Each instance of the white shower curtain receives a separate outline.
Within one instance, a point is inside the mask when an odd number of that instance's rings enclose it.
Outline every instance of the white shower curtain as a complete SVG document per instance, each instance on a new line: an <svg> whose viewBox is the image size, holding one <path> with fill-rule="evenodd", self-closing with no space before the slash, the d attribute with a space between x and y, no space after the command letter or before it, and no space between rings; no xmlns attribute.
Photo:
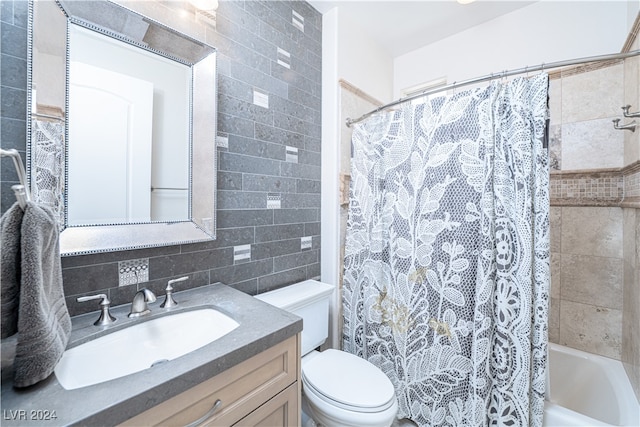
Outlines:
<svg viewBox="0 0 640 427"><path fill-rule="evenodd" d="M344 322L344 349L368 360L382 369L394 383L399 404L398 418L408 417L422 426L541 426L542 422L546 376L547 318L549 298L549 207L547 150L543 147L547 115L547 74L528 79L521 78L426 101L418 105L405 104L401 110L375 116L354 128L349 215L346 240L343 292Z"/></svg>

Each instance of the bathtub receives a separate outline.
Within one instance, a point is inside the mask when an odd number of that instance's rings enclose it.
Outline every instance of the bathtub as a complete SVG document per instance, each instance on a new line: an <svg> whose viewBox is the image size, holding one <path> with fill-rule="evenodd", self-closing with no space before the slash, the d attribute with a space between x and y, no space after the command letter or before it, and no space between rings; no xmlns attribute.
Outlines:
<svg viewBox="0 0 640 427"><path fill-rule="evenodd" d="M640 408L621 362L559 345L550 343L549 348L550 378L550 389L545 404L544 427L585 426L640 426Z"/></svg>

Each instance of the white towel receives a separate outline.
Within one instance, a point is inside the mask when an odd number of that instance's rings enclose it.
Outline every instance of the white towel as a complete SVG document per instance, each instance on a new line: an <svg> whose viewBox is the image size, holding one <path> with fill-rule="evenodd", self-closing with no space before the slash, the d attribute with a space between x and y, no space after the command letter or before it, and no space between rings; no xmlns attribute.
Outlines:
<svg viewBox="0 0 640 427"><path fill-rule="evenodd" d="M21 224L20 253L20 275L18 319L18 333L14 366L14 387L27 387L45 379L53 372L67 345L71 328L71 323L64 297L59 246L59 232L55 217L49 209L31 202L27 202Z"/></svg>

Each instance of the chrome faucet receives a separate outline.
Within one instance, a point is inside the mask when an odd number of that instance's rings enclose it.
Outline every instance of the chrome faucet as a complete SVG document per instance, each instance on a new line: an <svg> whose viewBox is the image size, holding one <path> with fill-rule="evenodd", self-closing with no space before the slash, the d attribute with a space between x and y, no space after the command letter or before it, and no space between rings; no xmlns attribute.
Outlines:
<svg viewBox="0 0 640 427"><path fill-rule="evenodd" d="M637 126L635 120L627 124L621 125L619 125L620 119L616 119L612 120L614 124L614 129L621 130L629 130L632 132L634 132Z"/></svg>
<svg viewBox="0 0 640 427"><path fill-rule="evenodd" d="M131 311L127 317L133 318L143 316L151 312L147 305L148 302L155 302L156 298L155 294L150 290L146 288L141 288L135 295L132 302Z"/></svg>

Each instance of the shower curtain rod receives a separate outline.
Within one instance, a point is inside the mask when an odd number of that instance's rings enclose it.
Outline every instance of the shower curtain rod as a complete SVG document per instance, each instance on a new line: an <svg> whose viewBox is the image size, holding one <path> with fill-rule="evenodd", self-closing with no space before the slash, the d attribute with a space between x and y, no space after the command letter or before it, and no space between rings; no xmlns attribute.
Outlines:
<svg viewBox="0 0 640 427"><path fill-rule="evenodd" d="M640 55L640 50L635 50L624 53L621 53L587 57L569 60L554 62L547 64L543 63L537 66L514 69L470 79L425 91L420 93L396 100L379 107L355 119L346 118L346 124L348 128L353 124L359 122L377 113L403 103L407 102L443 91L499 78L505 78L510 76L549 69L602 61L624 59L635 56Z"/></svg>

